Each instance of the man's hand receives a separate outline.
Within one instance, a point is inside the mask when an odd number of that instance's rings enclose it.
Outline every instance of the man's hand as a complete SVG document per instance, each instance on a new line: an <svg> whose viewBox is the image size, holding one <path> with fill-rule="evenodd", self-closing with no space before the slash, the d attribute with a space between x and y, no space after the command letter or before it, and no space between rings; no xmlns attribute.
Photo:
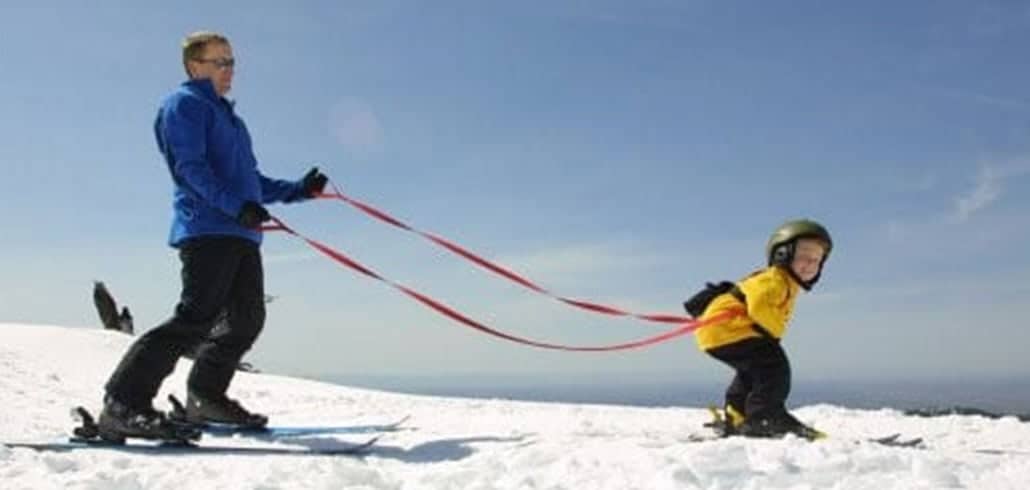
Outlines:
<svg viewBox="0 0 1030 490"><path fill-rule="evenodd" d="M248 201L243 204L236 220L243 226L247 228L257 228L262 223L271 219L270 215L264 207L253 201Z"/></svg>
<svg viewBox="0 0 1030 490"><path fill-rule="evenodd" d="M301 181L302 190L305 197L310 198L323 191L328 181L328 177L320 172L317 167L312 167L304 176Z"/></svg>

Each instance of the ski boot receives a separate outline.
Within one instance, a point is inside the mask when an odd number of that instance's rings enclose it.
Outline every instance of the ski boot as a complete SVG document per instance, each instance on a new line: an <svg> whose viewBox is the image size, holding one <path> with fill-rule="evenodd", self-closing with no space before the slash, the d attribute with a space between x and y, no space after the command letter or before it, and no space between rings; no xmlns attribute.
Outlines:
<svg viewBox="0 0 1030 490"><path fill-rule="evenodd" d="M173 406L172 418L174 423L190 425L201 427L212 424L233 426L242 429L262 429L268 424L268 416L261 414L253 413L241 406L239 402L224 395L211 399L201 397L189 392L185 405L172 396L168 396Z"/></svg>
<svg viewBox="0 0 1030 490"><path fill-rule="evenodd" d="M708 408L714 419L703 426L710 428L714 431L721 437L727 437L739 434L739 429L745 418L743 414L728 404L725 409L721 410L714 406L709 406Z"/></svg>
<svg viewBox="0 0 1030 490"><path fill-rule="evenodd" d="M744 421L739 428L739 433L747 437L768 438L780 438L790 434L811 441L825 438L826 434L801 422L787 411L777 416L767 417L753 417Z"/></svg>
<svg viewBox="0 0 1030 490"><path fill-rule="evenodd" d="M194 429L179 427L169 422L165 414L156 410L149 406L141 408L133 407L118 400L109 397L105 399L104 407L95 425L95 433L87 435L88 429L82 433L76 432L79 436L92 435L107 442L118 444L124 444L127 438L134 438L163 441L170 443L188 444L200 438L200 432Z"/></svg>

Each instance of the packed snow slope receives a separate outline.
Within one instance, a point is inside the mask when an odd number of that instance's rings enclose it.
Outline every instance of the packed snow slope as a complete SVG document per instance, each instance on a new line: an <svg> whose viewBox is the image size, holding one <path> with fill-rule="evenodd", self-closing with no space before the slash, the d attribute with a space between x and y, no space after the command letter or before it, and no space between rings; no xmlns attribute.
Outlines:
<svg viewBox="0 0 1030 490"><path fill-rule="evenodd" d="M1026 489L1030 481L1030 425L1011 418L993 419L971 416L927 418L908 417L895 410L854 410L825 404L797 408L798 417L832 434L830 439L813 443L793 438L772 441L736 438L690 443L709 416L704 408L644 408L412 396L347 387L267 374L239 373L230 392L248 407L270 414L273 425L343 425L388 422L410 414L405 430L386 433L370 452L360 457L248 453L204 454L142 454L103 449L62 452L44 452L0 445L0 487L6 489L41 488L122 489L253 489L652 489ZM104 330L0 323L0 442L45 442L62 440L73 425L68 412L73 405L99 406L104 381L132 338ZM238 446L279 444L293 447L361 440L365 435L345 434L270 442L238 437L206 437L201 443ZM864 442L865 438L896 432L926 438L924 449L892 448ZM189 361L182 361L156 401L158 408L167 408L166 394L183 394Z"/></svg>

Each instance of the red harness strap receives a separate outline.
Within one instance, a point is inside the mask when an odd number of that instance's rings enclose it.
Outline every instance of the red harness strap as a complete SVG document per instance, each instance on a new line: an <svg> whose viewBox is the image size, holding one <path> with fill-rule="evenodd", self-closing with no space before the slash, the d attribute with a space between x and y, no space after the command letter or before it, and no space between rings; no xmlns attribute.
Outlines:
<svg viewBox="0 0 1030 490"><path fill-rule="evenodd" d="M338 263L371 278L385 283L438 312L466 326L495 337L522 344L547 349L569 351L587 351L594 352L624 350L656 344L691 332L708 324L718 322L742 314L744 311L731 310L704 320L687 319L678 327L656 335L619 344L599 346L572 346L542 342L516 336L502 332L470 318L454 309L432 298L382 276L336 250L316 240L307 237L295 231L279 219L272 217L274 225L263 227L265 231L282 231L304 240L311 247Z"/></svg>
<svg viewBox="0 0 1030 490"><path fill-rule="evenodd" d="M366 214L405 231L419 235L483 268L488 270L539 294L547 296L572 306L597 313L615 316L631 317L652 322L679 324L691 321L691 317L662 314L642 314L630 312L617 308L596 303L568 298L557 295L506 268L489 261L474 253L440 236L419 230L367 204L345 195L332 183L333 192L318 194L318 198L339 200L358 209Z"/></svg>

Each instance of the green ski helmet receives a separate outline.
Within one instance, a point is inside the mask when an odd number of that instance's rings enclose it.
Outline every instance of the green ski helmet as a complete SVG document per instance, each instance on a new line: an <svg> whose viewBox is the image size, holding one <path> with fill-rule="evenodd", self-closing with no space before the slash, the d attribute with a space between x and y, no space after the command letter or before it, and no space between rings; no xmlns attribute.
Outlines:
<svg viewBox="0 0 1030 490"><path fill-rule="evenodd" d="M822 266L828 258L833 246L832 238L826 228L817 222L806 219L798 219L788 221L779 226L772 234L766 246L766 254L769 265L777 265L785 267L793 276L793 270L789 267L794 257L795 247L798 239L805 238L818 239L826 244L826 253L820 266L820 273L808 282L798 281L806 290L810 289L818 280L821 274Z"/></svg>

